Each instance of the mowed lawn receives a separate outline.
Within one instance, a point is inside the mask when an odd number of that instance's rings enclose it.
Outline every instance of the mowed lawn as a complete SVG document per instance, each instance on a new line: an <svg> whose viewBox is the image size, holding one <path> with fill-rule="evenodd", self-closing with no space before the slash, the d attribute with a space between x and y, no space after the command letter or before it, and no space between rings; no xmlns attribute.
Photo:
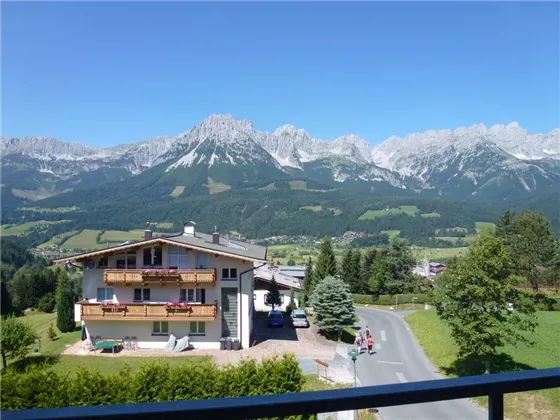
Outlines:
<svg viewBox="0 0 560 420"><path fill-rule="evenodd" d="M172 367L186 363L199 363L205 360L206 356L192 356L163 358L159 357L139 357L83 356L60 355L66 348L80 340L81 331L78 322L74 332L62 334L56 327L56 314L50 314L38 312L31 312L20 319L32 326L39 337L40 343L32 346L30 355L24 361L17 363L22 367L29 364L40 363L45 363L51 366L56 372L74 372L80 366L98 370L105 374L117 373L128 364L134 371L144 362L166 360ZM52 341L48 338L48 328L52 323L57 334L57 338ZM35 351L38 347L39 351Z"/></svg>
<svg viewBox="0 0 560 420"><path fill-rule="evenodd" d="M538 312L539 327L531 337L535 344L532 348L521 344L517 347L507 346L502 349L493 364L493 372L556 367L560 366L560 312ZM430 359L442 374L450 376L460 376L476 374L484 373L484 365L467 362L457 362L457 347L451 337L449 329L439 318L434 310L416 312L406 317L407 322ZM552 420L560 418L560 388L505 395L505 413L507 418L514 420L524 420L528 419L543 420ZM480 405L487 406L487 397L475 399Z"/></svg>

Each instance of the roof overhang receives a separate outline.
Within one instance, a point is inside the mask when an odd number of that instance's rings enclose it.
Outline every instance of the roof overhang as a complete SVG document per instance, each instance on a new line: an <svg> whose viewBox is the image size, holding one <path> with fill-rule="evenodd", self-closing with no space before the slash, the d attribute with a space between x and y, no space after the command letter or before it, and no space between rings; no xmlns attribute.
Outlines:
<svg viewBox="0 0 560 420"><path fill-rule="evenodd" d="M166 244L173 245L217 255L233 258L245 261L250 261L260 263L266 263L266 260L251 257L223 251L220 251L212 249L180 242L174 241L168 238L154 238L154 239L142 241L94 251L70 256L53 260L53 263L58 264L65 264L70 261L74 260L80 262L88 258L104 255L111 255L117 252L125 251L140 248L151 245L159 245Z"/></svg>

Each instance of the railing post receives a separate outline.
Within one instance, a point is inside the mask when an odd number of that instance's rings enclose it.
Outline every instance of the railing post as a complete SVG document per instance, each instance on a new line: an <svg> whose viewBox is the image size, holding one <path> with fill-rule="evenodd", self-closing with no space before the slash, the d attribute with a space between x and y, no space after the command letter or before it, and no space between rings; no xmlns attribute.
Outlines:
<svg viewBox="0 0 560 420"><path fill-rule="evenodd" d="M491 420L504 420L504 394L491 394L487 397L489 398L488 419Z"/></svg>

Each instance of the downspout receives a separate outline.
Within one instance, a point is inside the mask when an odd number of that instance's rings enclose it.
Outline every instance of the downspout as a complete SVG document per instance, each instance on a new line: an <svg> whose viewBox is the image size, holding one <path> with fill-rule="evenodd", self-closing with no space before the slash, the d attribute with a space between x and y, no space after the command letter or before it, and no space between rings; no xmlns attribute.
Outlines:
<svg viewBox="0 0 560 420"><path fill-rule="evenodd" d="M239 303L240 315L240 322L239 335L240 345L242 345L242 334L243 324L242 319L243 321L242 310L242 276L247 273L251 272L268 264L266 262L261 265L256 267L254 266L250 269L240 273L239 278L239 291L240 299Z"/></svg>

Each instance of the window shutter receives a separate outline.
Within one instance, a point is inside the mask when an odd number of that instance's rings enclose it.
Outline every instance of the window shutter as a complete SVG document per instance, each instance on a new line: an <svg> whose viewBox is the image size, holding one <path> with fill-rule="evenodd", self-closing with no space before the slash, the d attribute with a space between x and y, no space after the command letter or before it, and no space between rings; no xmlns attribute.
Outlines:
<svg viewBox="0 0 560 420"><path fill-rule="evenodd" d="M201 290L201 303L204 304L206 303L205 294L205 289L203 288L199 290Z"/></svg>

